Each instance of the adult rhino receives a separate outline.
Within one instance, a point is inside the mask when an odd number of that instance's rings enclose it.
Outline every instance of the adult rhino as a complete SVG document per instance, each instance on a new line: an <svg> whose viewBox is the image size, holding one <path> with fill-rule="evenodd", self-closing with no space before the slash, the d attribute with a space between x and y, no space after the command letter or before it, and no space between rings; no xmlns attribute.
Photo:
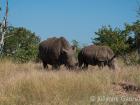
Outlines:
<svg viewBox="0 0 140 105"><path fill-rule="evenodd" d="M87 68L89 64L92 65L98 65L100 67L105 67L103 66L108 65L109 68L114 69L115 69L115 59L114 59L116 56L111 49L107 46L89 45L91 46L87 46L82 49L79 53L78 56L79 67L82 68L80 67L84 68ZM82 66L83 64L83 67Z"/></svg>
<svg viewBox="0 0 140 105"><path fill-rule="evenodd" d="M42 61L43 62L43 66L44 68L48 68L48 64L52 65L53 70L54 69L58 69L60 66L60 65L64 64L66 67L70 68L70 69L75 67L76 63L75 53L76 51L75 47L72 47L67 40L63 37L58 38L54 37L50 38L48 38L48 39L44 41L39 44L39 57Z"/></svg>

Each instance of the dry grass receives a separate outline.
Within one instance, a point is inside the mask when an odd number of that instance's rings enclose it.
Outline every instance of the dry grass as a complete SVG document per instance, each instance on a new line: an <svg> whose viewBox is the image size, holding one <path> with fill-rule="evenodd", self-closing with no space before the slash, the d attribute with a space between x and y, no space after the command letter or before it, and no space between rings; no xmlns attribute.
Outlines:
<svg viewBox="0 0 140 105"><path fill-rule="evenodd" d="M121 62L120 66L119 64L120 70L114 72L105 67L103 70L99 70L98 67L89 67L89 69L85 71L69 71L62 67L62 69L58 71L54 70L48 70L50 71L43 70L42 65L38 64L31 63L25 64L15 64L9 61L5 60L4 61L0 61L0 105L89 105L93 104L100 105L131 105L134 101L130 102L126 101L126 102L121 101L117 102L105 102L107 103L101 102L94 102L90 99L92 95L93 96L116 96L125 95L123 94L118 94L118 89L117 91L113 89L113 83L118 83L123 81L127 82L131 82L137 85L138 86L140 86L140 66L133 66L127 67L122 64ZM131 93L127 93L127 97L129 95L134 95ZM135 93L134 96L138 96L140 94Z"/></svg>

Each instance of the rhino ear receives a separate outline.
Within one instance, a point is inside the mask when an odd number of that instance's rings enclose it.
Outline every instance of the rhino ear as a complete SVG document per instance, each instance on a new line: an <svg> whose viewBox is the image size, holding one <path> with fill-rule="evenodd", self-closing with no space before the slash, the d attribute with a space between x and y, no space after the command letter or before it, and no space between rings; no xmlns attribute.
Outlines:
<svg viewBox="0 0 140 105"><path fill-rule="evenodd" d="M76 46L72 46L72 49L75 53L77 48L76 47Z"/></svg>
<svg viewBox="0 0 140 105"><path fill-rule="evenodd" d="M62 50L66 53L68 53L68 50L63 48Z"/></svg>

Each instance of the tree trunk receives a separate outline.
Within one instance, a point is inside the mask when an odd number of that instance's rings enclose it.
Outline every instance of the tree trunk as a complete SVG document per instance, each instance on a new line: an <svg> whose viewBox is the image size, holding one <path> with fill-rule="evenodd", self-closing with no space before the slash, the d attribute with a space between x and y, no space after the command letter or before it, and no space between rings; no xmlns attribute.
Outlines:
<svg viewBox="0 0 140 105"><path fill-rule="evenodd" d="M1 25L0 30L1 35L0 46L0 54L2 54L4 43L4 39L6 31L6 19L4 19Z"/></svg>
<svg viewBox="0 0 140 105"><path fill-rule="evenodd" d="M4 44L4 40L7 28L7 24L8 12L8 0L6 0L6 4L5 15L2 22L1 21L0 30L0 37L1 35L0 39L1 37L0 42L0 55L2 53ZM1 10L0 9L0 11L1 11Z"/></svg>

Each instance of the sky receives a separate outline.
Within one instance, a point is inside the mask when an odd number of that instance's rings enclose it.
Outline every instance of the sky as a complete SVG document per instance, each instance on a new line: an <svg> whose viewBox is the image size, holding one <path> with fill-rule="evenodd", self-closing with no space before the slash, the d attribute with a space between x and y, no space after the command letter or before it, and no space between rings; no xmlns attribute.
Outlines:
<svg viewBox="0 0 140 105"><path fill-rule="evenodd" d="M133 23L137 18L136 14L137 15L136 11L137 11L140 0L9 0L9 25L15 26L18 27L24 27L34 32L39 36L40 36L42 41L50 37L56 36L57 37L63 36L71 42L71 41L75 39L76 40L82 44L90 44L91 42L91 38L95 37L94 33L98 31L98 29L105 25L111 25L112 27L116 27L123 28L125 22L126 23ZM2 5L4 5L4 0L2 0Z"/></svg>

